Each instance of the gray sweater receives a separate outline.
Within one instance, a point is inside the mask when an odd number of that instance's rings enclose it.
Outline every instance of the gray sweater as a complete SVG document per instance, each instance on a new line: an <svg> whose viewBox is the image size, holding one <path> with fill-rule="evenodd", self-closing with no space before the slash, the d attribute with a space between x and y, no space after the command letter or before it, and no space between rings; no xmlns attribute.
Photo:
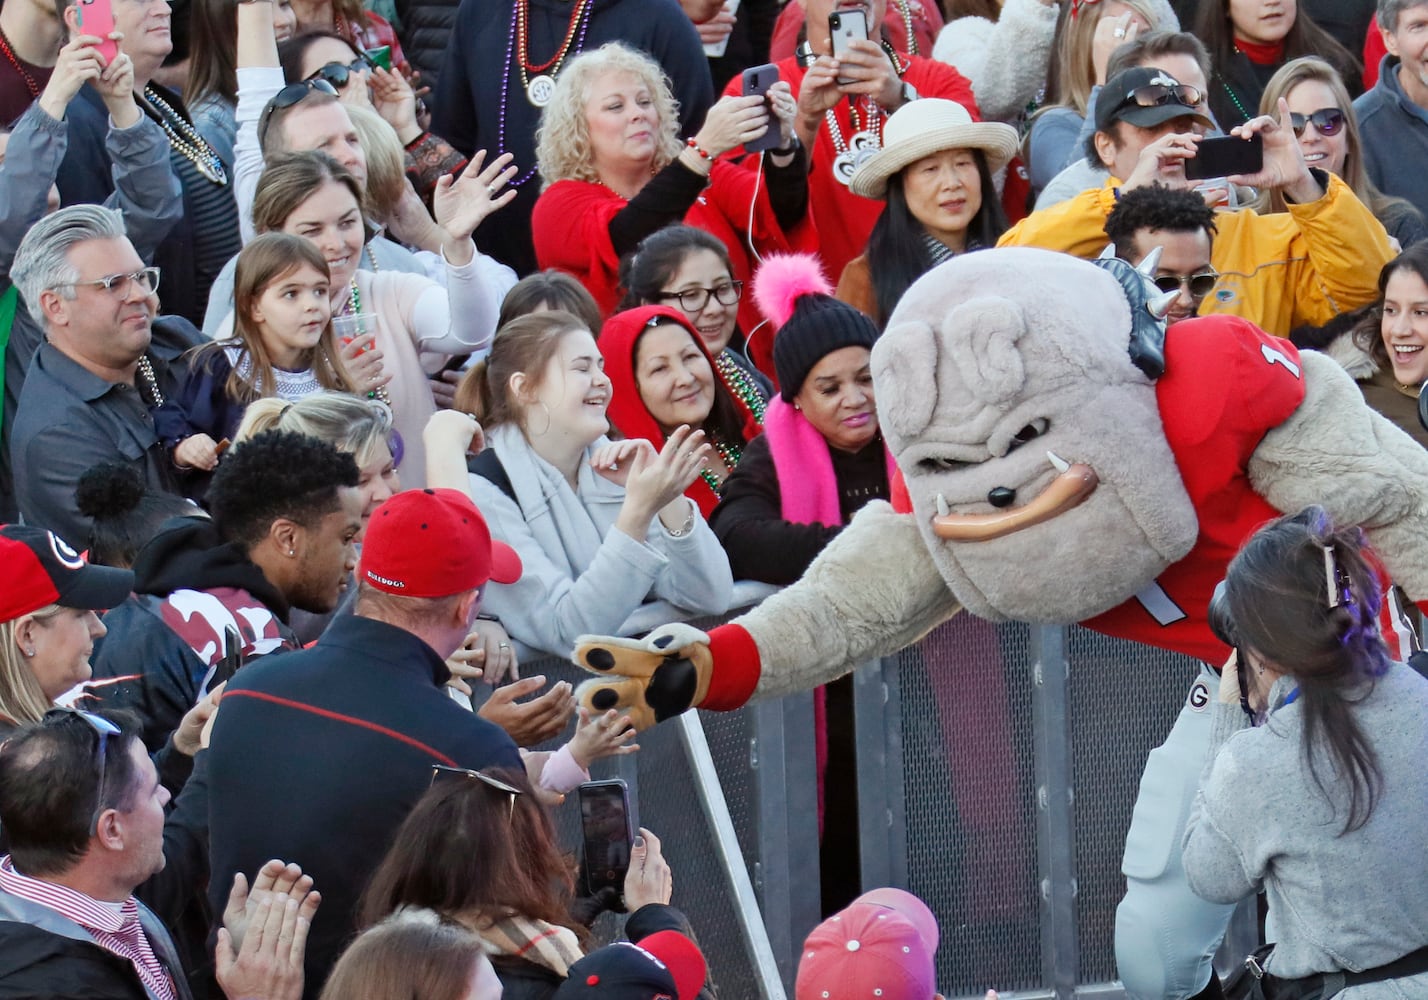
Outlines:
<svg viewBox="0 0 1428 1000"><path fill-rule="evenodd" d="M1301 703L1284 704L1295 682L1281 677L1271 692L1272 711L1265 726L1249 729L1238 705L1216 703L1214 739L1218 752L1209 763L1184 839L1184 867L1192 890L1210 902L1235 902L1263 888L1269 903L1269 938L1277 943L1267 971L1288 979L1333 970L1359 971L1387 963L1428 944L1428 768L1423 767L1428 741L1428 681L1397 662L1353 710L1378 757L1383 775L1382 793L1366 825L1342 835L1348 796L1335 794L1336 813L1314 783L1301 754L1303 715ZM1420 1000L1428 995L1428 973L1416 977L1363 985L1339 993L1340 1000ZM1317 750L1320 774L1337 794L1328 757Z"/></svg>

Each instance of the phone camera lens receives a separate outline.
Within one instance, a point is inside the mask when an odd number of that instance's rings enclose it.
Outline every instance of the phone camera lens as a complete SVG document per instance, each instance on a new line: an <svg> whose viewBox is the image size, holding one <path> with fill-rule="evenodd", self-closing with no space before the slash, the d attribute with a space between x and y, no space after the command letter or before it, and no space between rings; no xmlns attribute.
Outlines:
<svg viewBox="0 0 1428 1000"><path fill-rule="evenodd" d="M832 29L837 30L841 28L841 15L834 13L829 16L829 24Z"/></svg>

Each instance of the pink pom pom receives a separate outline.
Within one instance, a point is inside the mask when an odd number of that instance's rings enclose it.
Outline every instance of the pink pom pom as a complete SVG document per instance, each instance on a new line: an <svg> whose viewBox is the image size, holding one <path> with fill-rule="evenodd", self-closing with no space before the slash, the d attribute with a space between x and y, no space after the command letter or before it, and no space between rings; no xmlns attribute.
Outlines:
<svg viewBox="0 0 1428 1000"><path fill-rule="evenodd" d="M832 295L833 289L823 274L817 258L810 254L768 255L754 277L753 290L756 303L763 314L779 329L785 324L793 312L796 299L802 295L814 293Z"/></svg>

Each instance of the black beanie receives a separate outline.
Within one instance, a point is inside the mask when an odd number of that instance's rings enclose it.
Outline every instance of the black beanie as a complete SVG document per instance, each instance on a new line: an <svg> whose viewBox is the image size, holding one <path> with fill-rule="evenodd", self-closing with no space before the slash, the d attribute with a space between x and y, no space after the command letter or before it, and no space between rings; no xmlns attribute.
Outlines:
<svg viewBox="0 0 1428 1000"><path fill-rule="evenodd" d="M810 293L797 296L791 316L778 330L773 341L773 360L782 398L791 403L801 388L811 369L828 354L846 347L859 346L871 349L878 336L878 331L872 320L856 309L826 294Z"/></svg>

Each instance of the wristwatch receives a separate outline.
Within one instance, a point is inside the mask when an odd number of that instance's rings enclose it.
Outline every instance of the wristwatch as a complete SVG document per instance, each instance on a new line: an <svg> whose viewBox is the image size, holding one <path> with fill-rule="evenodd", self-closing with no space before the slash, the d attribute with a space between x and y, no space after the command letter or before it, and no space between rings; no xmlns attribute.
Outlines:
<svg viewBox="0 0 1428 1000"><path fill-rule="evenodd" d="M901 81L900 96L903 103L917 100L920 96L914 87L904 79Z"/></svg>

